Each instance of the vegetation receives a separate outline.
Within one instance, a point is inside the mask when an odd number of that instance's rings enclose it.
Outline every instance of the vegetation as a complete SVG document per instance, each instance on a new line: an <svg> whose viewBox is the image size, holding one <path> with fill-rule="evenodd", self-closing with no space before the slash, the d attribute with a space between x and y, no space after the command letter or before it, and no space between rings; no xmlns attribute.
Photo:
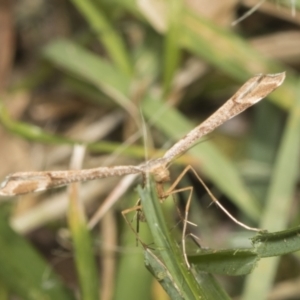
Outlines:
<svg viewBox="0 0 300 300"><path fill-rule="evenodd" d="M268 10L263 6L233 28L229 23L248 10L247 6L233 6L227 0L196 7L198 1L187 3L178 0L162 1L118 1L73 0L67 1L38 1L31 7L29 1L4 6L3 13L7 18L4 28L2 54L5 59L0 65L1 93L0 119L1 125L1 176L18 171L96 167L103 165L136 165L151 157L159 157L174 143L228 99L247 79L258 73L274 73L286 71L287 77L283 85L265 100L229 123L176 160L170 168L172 182L187 164L193 166L227 209L243 222L267 230L256 234L240 228L214 206L199 182L190 173L181 180L178 187L193 186L193 199L190 211L190 231L194 235L187 239L188 258L193 268L187 269L181 250L182 212L189 194L181 193L161 203L152 182L134 181L130 177L105 179L61 189L1 199L0 222L0 299L11 299L14 295L21 299L169 299L205 299L230 299L238 295L241 299L286 299L299 296L299 291L286 287L298 280L300 239L298 190L300 137L299 49L296 45L299 23L299 4L294 2L294 18L289 3L284 3L274 12L275 2L269 1ZM130 208L135 206L139 197L143 213ZM142 220L144 215L146 223L141 222L137 237L135 223ZM284 288L285 298L278 297ZM124 209L129 213L122 218Z"/></svg>

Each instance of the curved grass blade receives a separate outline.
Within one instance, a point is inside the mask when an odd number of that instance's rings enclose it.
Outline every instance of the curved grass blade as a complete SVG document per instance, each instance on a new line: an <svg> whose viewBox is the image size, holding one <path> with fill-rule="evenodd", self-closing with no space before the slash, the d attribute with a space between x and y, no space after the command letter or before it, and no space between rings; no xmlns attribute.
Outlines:
<svg viewBox="0 0 300 300"><path fill-rule="evenodd" d="M94 31L97 35L100 42L103 43L109 55L114 62L117 67L125 74L130 75L132 72L131 63L123 41L121 37L113 27L101 9L100 2L97 5L90 0L71 0L78 9L85 17Z"/></svg>
<svg viewBox="0 0 300 300"><path fill-rule="evenodd" d="M119 71L110 63L70 41L65 39L61 39L51 43L44 48L42 53L45 58L53 63L57 66L93 84L127 111L131 116L135 116L137 112L135 105L131 101L129 97L130 91L130 77Z"/></svg>

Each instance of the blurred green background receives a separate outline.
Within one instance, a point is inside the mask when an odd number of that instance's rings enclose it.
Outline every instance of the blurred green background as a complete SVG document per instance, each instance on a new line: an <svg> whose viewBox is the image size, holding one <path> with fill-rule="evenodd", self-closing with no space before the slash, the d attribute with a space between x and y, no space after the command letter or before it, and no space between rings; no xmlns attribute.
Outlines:
<svg viewBox="0 0 300 300"><path fill-rule="evenodd" d="M53 170L119 165L136 165L150 158L159 157L174 143L218 108L248 79L258 73L274 73L286 71L286 79L281 87L260 103L225 124L176 161L170 169L173 182L185 166L191 164L226 208L242 222L273 232L297 226L300 218L299 210L300 96L298 75L300 64L300 1L266 1L256 8L257 1L217 0L169 0L119 1L95 0L15 1L3 0L0 4L0 42L0 92L1 178L16 171ZM134 207L139 197L135 187L143 180L125 177L103 179L72 187L68 192L65 188L1 200L0 227L0 299L168 299L167 295L145 267L142 247L136 247L136 237L122 217L121 211ZM262 259L249 276L215 276L230 298L249 299L300 299L299 278L300 271L299 253ZM193 176L186 175L179 186L194 186L190 220L198 227L190 227L191 232L198 237L203 248L219 249L251 247L250 237L255 233L243 230L227 218L210 200L202 186ZM183 209L188 195L183 194L163 202L167 226L179 245L182 226L177 209ZM145 224L140 224L140 238L151 248L153 240ZM188 239L188 253L197 251L195 243ZM135 228L136 218L133 209L127 218ZM80 150L72 152L75 144L85 145L85 156ZM233 26L232 22L249 12L249 16Z"/></svg>

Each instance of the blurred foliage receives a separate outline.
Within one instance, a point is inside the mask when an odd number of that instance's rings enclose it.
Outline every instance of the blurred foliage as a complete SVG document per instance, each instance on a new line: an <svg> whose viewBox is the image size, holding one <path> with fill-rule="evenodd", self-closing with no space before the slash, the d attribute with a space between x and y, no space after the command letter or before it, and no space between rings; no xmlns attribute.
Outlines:
<svg viewBox="0 0 300 300"><path fill-rule="evenodd" d="M63 191L24 196L17 206L12 200L9 206L12 230L8 223L7 203L1 206L0 223L0 298L8 300L11 294L26 299L167 299L164 291L153 283L157 279L172 299L227 299L239 295L241 299L266 299L270 291L276 296L278 279L294 280L293 272L280 267L279 258L285 254L294 255L297 261L293 268L299 270L299 253L289 254L300 249L298 222L300 218L297 185L299 179L300 121L299 66L300 56L295 35L299 30L299 2L286 1L278 9L273 1L269 1L235 27L229 26L235 17L248 10L251 0L239 5L233 1L143 1L117 0L113 1L79 0L26 2L3 5L7 35L0 35L4 45L0 51L1 97L0 120L6 131L1 131L1 175L20 170L45 169L44 160L48 161L49 169L66 168L71 148L76 144L84 145L89 151L90 167L105 164L139 164L144 156L159 157L171 144L179 139L234 93L238 86L257 73L288 72L285 83L265 101L252 109L253 120L246 120L244 114L215 134L213 140L207 138L174 163L171 169L172 179L183 164L191 164L220 196L222 201L239 219L269 231L259 233L250 241L251 233L241 231L214 208L207 209L206 194L193 177L186 176L183 183L194 187L190 219L199 226L190 230L194 235L201 236L200 245L187 243L192 269L188 271L181 252L181 214L177 211L183 207L188 195L182 193L172 202L171 198L161 205L151 184L138 189L147 224L140 224L140 232L132 224L142 215L129 207L136 205L137 192L129 191L116 206L117 214L107 223L101 220L102 234L89 228L87 218L95 212L105 196L123 189L122 184L99 181L96 186L72 187L68 200ZM214 274L237 276L251 273L241 285L230 277L225 288L214 278ZM59 267L66 254L75 258L64 267ZM61 227L69 227L67 237L61 237ZM125 221L119 217L124 208L127 212ZM134 247L138 235L141 247ZM147 267L153 275L147 272L143 263L143 256ZM143 137L148 146L145 155ZM68 225L62 219L67 215ZM35 247L28 243L29 236ZM14 232L27 233L28 237ZM86 202L83 208L81 199Z"/></svg>

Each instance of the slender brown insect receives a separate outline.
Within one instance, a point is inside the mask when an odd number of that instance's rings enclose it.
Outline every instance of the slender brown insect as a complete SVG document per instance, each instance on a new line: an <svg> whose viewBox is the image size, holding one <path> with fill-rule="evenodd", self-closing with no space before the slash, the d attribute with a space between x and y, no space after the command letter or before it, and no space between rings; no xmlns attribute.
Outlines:
<svg viewBox="0 0 300 300"><path fill-rule="evenodd" d="M102 167L90 169L57 171L20 172L8 175L1 185L0 190L0 196L13 196L33 192L43 191L52 188L63 186L75 182L86 181L115 176L122 176L130 174L152 174L155 181L160 192L160 197L165 198L170 194L181 191L175 189L178 182L177 179L168 191L163 192L163 183L170 181L170 174L168 168L175 159L184 153L190 148L202 137L210 133L216 128L261 100L281 85L285 78L285 72L274 74L260 74L251 78L222 106L214 113L175 144L160 158L151 160L136 166L131 165L125 166ZM240 223L230 215L212 195L198 175L196 175L201 182L207 190L215 203L228 215L237 223L246 228L256 230ZM188 212L191 196L189 196L185 213L183 236L183 246L184 254L188 267L184 243ZM196 173L189 165L179 178L181 178L188 170L192 170L196 174ZM191 186L184 190L192 190Z"/></svg>

